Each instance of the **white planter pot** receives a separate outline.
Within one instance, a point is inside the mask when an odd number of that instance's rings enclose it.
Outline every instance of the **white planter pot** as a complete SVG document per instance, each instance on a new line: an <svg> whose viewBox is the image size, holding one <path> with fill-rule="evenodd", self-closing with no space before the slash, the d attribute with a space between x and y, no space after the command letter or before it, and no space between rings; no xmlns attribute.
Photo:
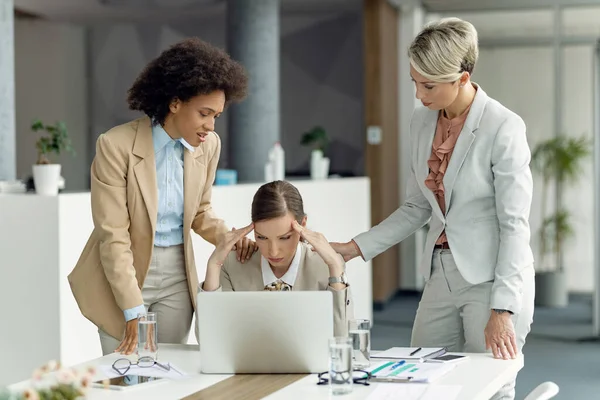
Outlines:
<svg viewBox="0 0 600 400"><path fill-rule="evenodd" d="M40 195L55 196L58 194L61 169L61 164L45 164L43 165L33 165L33 176L36 193Z"/></svg>
<svg viewBox="0 0 600 400"><path fill-rule="evenodd" d="M563 308L568 305L568 287L566 274L564 270L559 270L561 271L536 272L535 279L535 301L536 305L546 307Z"/></svg>
<svg viewBox="0 0 600 400"><path fill-rule="evenodd" d="M311 152L310 169L311 179L315 180L326 179L328 178L330 161L329 158L324 157L323 152L317 149Z"/></svg>

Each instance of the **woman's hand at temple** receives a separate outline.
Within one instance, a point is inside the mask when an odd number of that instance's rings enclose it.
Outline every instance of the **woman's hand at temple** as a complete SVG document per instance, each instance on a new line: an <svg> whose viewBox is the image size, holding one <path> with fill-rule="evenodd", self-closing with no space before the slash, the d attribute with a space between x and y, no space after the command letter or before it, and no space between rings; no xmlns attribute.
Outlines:
<svg viewBox="0 0 600 400"><path fill-rule="evenodd" d="M344 264L334 249L327 240L323 234L312 231L301 225L296 221L292 221L292 228L297 232L313 247L313 251L317 252L330 269L334 268L339 271L340 275L344 270Z"/></svg>
<svg viewBox="0 0 600 400"><path fill-rule="evenodd" d="M313 251L317 252L329 268L329 274L331 278L339 278L344 274L345 268L345 263L338 254L332 247L323 234L309 230L301 225L297 221L293 221L292 224L293 229L297 232L313 247ZM330 283L329 286L336 290L344 290L347 286L346 284L337 282L339 283Z"/></svg>
<svg viewBox="0 0 600 400"><path fill-rule="evenodd" d="M211 255L208 261L205 280L202 289L206 291L214 291L220 287L220 270L228 255L234 248L234 246L242 241L254 228L253 223L241 229L233 229L221 237L215 249ZM251 256L254 252L253 250L250 254Z"/></svg>

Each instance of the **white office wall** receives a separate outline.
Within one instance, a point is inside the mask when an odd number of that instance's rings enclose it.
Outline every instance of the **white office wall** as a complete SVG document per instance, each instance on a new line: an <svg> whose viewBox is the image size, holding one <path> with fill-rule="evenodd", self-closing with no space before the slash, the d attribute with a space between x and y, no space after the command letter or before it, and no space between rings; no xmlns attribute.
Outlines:
<svg viewBox="0 0 600 400"><path fill-rule="evenodd" d="M473 78L482 85L488 93L519 114L525 120L528 130L528 141L532 150L539 141L551 138L554 134L554 96L553 53L551 49L547 48L520 48L482 49L479 64ZM593 243L594 231L590 219L593 215L593 190L592 157L585 162L584 173L581 180L577 185L565 187L563 200L565 208L572 213L572 221L576 237L565 245L564 262L567 271L569 290L579 292L591 292L593 288ZM565 48L562 53L563 72L562 91L562 126L559 131L570 136L580 136L586 134L591 138L593 133L593 123L592 104L593 97L592 62L592 50L589 46ZM534 175L534 199L530 219L532 230L532 246L535 252L536 260L540 262L538 232L541 221L540 200L542 195L539 175ZM539 264L536 269L543 270L546 266ZM554 205L554 198L550 198L549 204Z"/></svg>
<svg viewBox="0 0 600 400"><path fill-rule="evenodd" d="M593 204L594 196L593 160L591 156L585 163L581 181L575 185L566 188L563 199L565 206L572 216L572 221L576 237L568 243L565 255L565 267L568 272L568 282L571 290L588 292L593 290L594 280L594 248L597 244L594 240L594 208ZM593 60L594 52L590 45L564 48L563 54L564 78L562 84L563 125L562 130L566 135L578 137L584 134L593 139L593 93L594 89L593 78Z"/></svg>
<svg viewBox="0 0 600 400"><path fill-rule="evenodd" d="M48 123L53 123L58 120L65 121L76 152L76 157L67 154L51 159L62 164L62 174L65 179L68 190L79 190L88 188L89 177L87 91L87 82L85 62L86 47L84 27L40 20L22 19L15 19L15 83L17 144L17 177L23 179L32 175L31 168L37 158L35 143L38 137L30 129L32 119L39 118Z"/></svg>
<svg viewBox="0 0 600 400"><path fill-rule="evenodd" d="M531 150L541 140L551 137L554 133L553 105L554 97L553 71L551 67L553 62L553 54L551 48L537 47L513 48L481 49L480 58L473 79L480 84L487 94L493 97L521 116L526 123L528 140ZM538 260L538 242L535 232L540 225L541 183L538 177L534 175L534 197L530 219L532 230L532 245L536 259ZM552 196L549 206L554 206L554 200ZM536 67L536 65L551 66L544 68ZM542 266L536 266L537 270Z"/></svg>
<svg viewBox="0 0 600 400"><path fill-rule="evenodd" d="M546 37L553 34L553 14L551 9L539 9L535 10L500 11L494 12L465 12L457 14L428 14L427 21L436 20L443 17L458 17L472 23L477 29L480 38L505 38L529 36L532 37Z"/></svg>
<svg viewBox="0 0 600 400"><path fill-rule="evenodd" d="M565 35L589 35L600 36L600 24L597 22L600 21L600 7L596 6L592 6L588 7L576 7L563 9L561 18L562 28Z"/></svg>

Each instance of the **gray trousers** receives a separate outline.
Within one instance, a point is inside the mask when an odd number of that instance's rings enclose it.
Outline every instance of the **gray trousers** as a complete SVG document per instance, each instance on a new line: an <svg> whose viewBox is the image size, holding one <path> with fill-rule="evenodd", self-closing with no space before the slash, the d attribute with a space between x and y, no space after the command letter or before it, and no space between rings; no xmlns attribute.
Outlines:
<svg viewBox="0 0 600 400"><path fill-rule="evenodd" d="M492 281L473 285L464 279L457 268L450 250L442 250L436 249L433 254L431 277L426 283L418 308L412 333L411 347L431 347L442 346L453 352L468 352L479 353L492 352L485 348L484 330L489 319ZM532 266L523 271L523 297L522 308L512 316L518 349L521 353L533 319L534 303L534 271ZM512 400L515 396L515 379L508 383L492 398L495 400Z"/></svg>
<svg viewBox="0 0 600 400"><path fill-rule="evenodd" d="M193 314L193 307L189 293L185 265L184 249L182 245L167 247L154 247L150 267L142 289L142 296L146 310L157 313L157 343L170 343L183 344L187 343ZM104 355L111 353L119 346L121 342L99 329L102 351Z"/></svg>

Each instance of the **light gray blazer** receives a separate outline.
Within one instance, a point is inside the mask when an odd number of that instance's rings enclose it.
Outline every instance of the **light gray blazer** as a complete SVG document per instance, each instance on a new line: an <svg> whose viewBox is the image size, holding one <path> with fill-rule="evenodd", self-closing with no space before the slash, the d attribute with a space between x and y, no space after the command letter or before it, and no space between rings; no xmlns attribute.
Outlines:
<svg viewBox="0 0 600 400"><path fill-rule="evenodd" d="M446 208L447 212L444 217L433 193L424 183L429 171L427 162L431 154L438 112L419 106L414 112L410 123L411 146L411 173L407 188L407 196L404 204L380 224L354 238L366 260L371 259L406 238L430 221L430 225L420 269L427 281L430 277L432 256L435 243L444 228L458 269L464 278L473 284L494 280L490 308L505 309L518 313L522 306L522 270L533 267L533 256L530 246L530 229L528 221L532 199L533 184L529 165L531 154L527 141L525 124L519 116L488 96L479 86L476 95L451 157L444 179Z"/></svg>

